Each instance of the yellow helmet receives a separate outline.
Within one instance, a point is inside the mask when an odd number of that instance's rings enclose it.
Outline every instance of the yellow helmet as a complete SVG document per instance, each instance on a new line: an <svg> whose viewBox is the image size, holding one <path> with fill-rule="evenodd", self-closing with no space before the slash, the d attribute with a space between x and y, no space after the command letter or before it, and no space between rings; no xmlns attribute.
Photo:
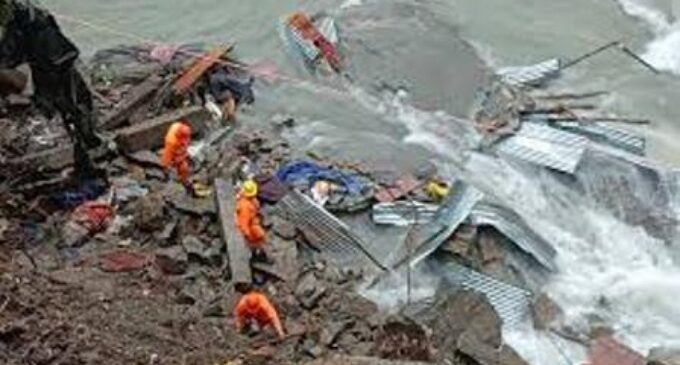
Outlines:
<svg viewBox="0 0 680 365"><path fill-rule="evenodd" d="M258 186L256 182L252 180L249 180L245 181L242 187L241 192L247 197L254 197L258 195Z"/></svg>

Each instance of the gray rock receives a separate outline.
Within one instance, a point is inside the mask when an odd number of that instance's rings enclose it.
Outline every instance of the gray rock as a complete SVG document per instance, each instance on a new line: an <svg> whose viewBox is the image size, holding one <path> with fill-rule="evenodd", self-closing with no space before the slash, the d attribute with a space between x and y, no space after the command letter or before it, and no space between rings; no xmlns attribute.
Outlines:
<svg viewBox="0 0 680 365"><path fill-rule="evenodd" d="M196 237L191 235L183 238L182 241L182 246L190 259L192 257L200 261L205 261L206 259L204 255L205 247L203 243Z"/></svg>
<svg viewBox="0 0 680 365"><path fill-rule="evenodd" d="M295 290L295 296L303 308L308 309L313 309L319 302L327 292L327 288L320 282L316 278L312 272L305 274L299 282Z"/></svg>
<svg viewBox="0 0 680 365"><path fill-rule="evenodd" d="M147 232L159 231L164 228L166 216L165 217L164 209L165 203L160 194L150 194L139 199L134 213L136 226L141 230Z"/></svg>
<svg viewBox="0 0 680 365"><path fill-rule="evenodd" d="M180 275L186 272L188 265L188 258L186 253L180 245L167 248L156 251L156 263L163 273L171 275Z"/></svg>
<svg viewBox="0 0 680 365"><path fill-rule="evenodd" d="M355 321L349 320L351 321L335 322L325 325L321 332L320 339L320 343L325 346L328 347L332 346L342 333L354 325Z"/></svg>
<svg viewBox="0 0 680 365"><path fill-rule="evenodd" d="M652 348L648 357L648 365L680 365L680 348Z"/></svg>
<svg viewBox="0 0 680 365"><path fill-rule="evenodd" d="M294 240L297 235L297 229L295 225L287 220L277 216L272 219L273 223L273 232L279 237L285 240Z"/></svg>
<svg viewBox="0 0 680 365"><path fill-rule="evenodd" d="M536 299L532 307L532 315L534 327L539 330L545 330L549 328L551 324L558 320L563 314L562 309L546 294L542 292Z"/></svg>
<svg viewBox="0 0 680 365"><path fill-rule="evenodd" d="M315 359L320 357L324 355L324 351L323 347L319 345L310 339L306 339L302 344L303 352L308 355Z"/></svg>

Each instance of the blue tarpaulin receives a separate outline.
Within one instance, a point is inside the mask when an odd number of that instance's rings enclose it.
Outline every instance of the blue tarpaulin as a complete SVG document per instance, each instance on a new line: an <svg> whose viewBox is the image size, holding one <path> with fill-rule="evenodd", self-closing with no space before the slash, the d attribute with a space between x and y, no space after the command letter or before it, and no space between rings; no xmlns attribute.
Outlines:
<svg viewBox="0 0 680 365"><path fill-rule="evenodd" d="M330 181L344 188L348 192L352 194L361 194L366 186L366 185L358 175L331 168L323 167L308 161L295 161L284 166L277 171L277 176L282 182L293 185L301 184L305 184L309 187L313 186L318 181Z"/></svg>
<svg viewBox="0 0 680 365"><path fill-rule="evenodd" d="M85 202L96 199L107 190L107 186L105 182L98 180L91 180L83 182L77 190L58 193L52 197L54 204L60 209L70 209L80 205Z"/></svg>

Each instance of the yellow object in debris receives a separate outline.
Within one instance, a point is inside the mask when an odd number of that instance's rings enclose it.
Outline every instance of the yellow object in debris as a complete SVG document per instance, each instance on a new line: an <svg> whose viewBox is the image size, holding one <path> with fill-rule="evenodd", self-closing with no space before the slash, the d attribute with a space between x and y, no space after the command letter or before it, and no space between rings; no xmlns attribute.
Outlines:
<svg viewBox="0 0 680 365"><path fill-rule="evenodd" d="M208 186L204 184L198 182L194 182L192 185L193 193L195 197L200 198L204 198L209 197L212 193L212 189Z"/></svg>
<svg viewBox="0 0 680 365"><path fill-rule="evenodd" d="M436 181L432 181L427 184L425 189L428 195L432 198L438 201L442 200L450 193L450 189L448 185L444 183Z"/></svg>

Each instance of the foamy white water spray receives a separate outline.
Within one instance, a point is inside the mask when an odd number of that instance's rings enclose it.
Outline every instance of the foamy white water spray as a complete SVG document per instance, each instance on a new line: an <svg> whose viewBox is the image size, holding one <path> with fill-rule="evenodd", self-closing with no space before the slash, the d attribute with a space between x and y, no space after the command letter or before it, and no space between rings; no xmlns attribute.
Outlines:
<svg viewBox="0 0 680 365"><path fill-rule="evenodd" d="M680 269L674 264L664 243L651 237L640 227L633 227L617 219L612 213L594 204L593 192L581 192L561 183L551 172L529 165L511 162L470 151L477 144L478 138L468 123L439 113L428 113L406 104L404 96L384 99L368 98L361 92L355 90L355 95L362 105L406 127L410 132L403 142L420 144L440 157L440 161L475 186L522 216L532 228L552 243L558 252L557 263L559 270L551 279L545 289L565 310L566 323L577 330L588 332L593 323L611 326L621 340L644 353L654 346L675 345L680 341L680 306L674 305L675 293L680 293ZM507 340L526 358L535 360L534 364L544 364L541 359L554 358L556 349L545 345L552 338L532 333L520 334L515 331L507 335ZM565 346L569 356L578 361L582 359L584 353Z"/></svg>

